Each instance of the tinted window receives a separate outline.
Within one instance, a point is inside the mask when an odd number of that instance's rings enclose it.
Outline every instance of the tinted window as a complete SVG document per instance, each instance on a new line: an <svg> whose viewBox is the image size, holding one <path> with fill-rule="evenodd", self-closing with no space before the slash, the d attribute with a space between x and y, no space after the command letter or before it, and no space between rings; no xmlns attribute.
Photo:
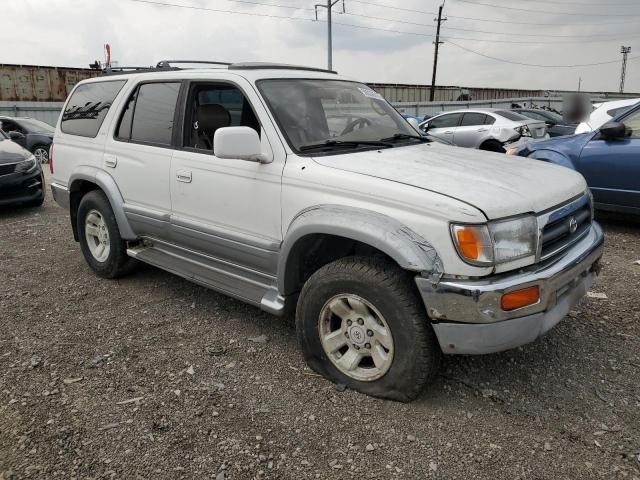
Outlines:
<svg viewBox="0 0 640 480"><path fill-rule="evenodd" d="M137 89L130 97L126 104L119 123L115 133L115 137L119 139L129 141L131 134L131 128L136 97L137 95Z"/></svg>
<svg viewBox="0 0 640 480"><path fill-rule="evenodd" d="M212 150L213 144L213 137L217 129L232 126L244 126L252 128L260 135L260 125L251 105L240 90L233 85L221 84L196 84L191 89L187 106L185 129L184 146L200 149Z"/></svg>
<svg viewBox="0 0 640 480"><path fill-rule="evenodd" d="M68 102L62 115L61 124L61 130L65 133L81 136L90 137L96 136L113 101L123 86L126 82L124 79L119 81L98 82L81 85L75 89Z"/></svg>
<svg viewBox="0 0 640 480"><path fill-rule="evenodd" d="M620 107L607 111L607 113L610 117L614 118L631 108L631 106L623 106L625 107Z"/></svg>
<svg viewBox="0 0 640 480"><path fill-rule="evenodd" d="M458 126L460 119L462 115L461 113L456 113L454 114L446 114L439 117L433 119L430 123L430 128L449 128Z"/></svg>
<svg viewBox="0 0 640 480"><path fill-rule="evenodd" d="M171 83L156 83L142 84L138 90L133 117L133 123L131 131L131 141L164 145L170 145L171 141L174 122L174 116L180 83L175 82Z"/></svg>
<svg viewBox="0 0 640 480"><path fill-rule="evenodd" d="M631 135L632 138L640 138L640 110L638 110L621 120L625 125L632 130Z"/></svg>
<svg viewBox="0 0 640 480"><path fill-rule="evenodd" d="M496 111L495 113L509 120L515 121L519 121L518 122L527 120L527 117L517 113L508 111Z"/></svg>
<svg viewBox="0 0 640 480"><path fill-rule="evenodd" d="M460 126L476 126L485 125L487 115L479 113L465 113L462 120Z"/></svg>

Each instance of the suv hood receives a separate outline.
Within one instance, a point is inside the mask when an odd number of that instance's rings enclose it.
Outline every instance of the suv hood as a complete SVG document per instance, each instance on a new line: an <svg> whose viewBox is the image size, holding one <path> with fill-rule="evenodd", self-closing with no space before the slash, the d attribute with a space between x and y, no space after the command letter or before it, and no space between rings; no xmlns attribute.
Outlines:
<svg viewBox="0 0 640 480"><path fill-rule="evenodd" d="M553 207L579 195L586 190L586 183L581 175L569 169L540 161L494 153L430 143L417 145L328 156L314 157L315 161L323 166L384 179L431 191L457 199L478 208L491 220L529 212L538 213Z"/></svg>

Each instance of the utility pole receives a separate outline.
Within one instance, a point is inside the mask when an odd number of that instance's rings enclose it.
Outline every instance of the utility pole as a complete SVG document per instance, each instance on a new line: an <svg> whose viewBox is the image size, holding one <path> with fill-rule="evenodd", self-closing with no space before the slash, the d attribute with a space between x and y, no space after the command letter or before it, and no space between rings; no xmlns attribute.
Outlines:
<svg viewBox="0 0 640 480"><path fill-rule="evenodd" d="M332 62L333 64L332 57L332 11L333 7L341 1L341 0L327 0L326 5L322 4L315 4L315 10L316 20L318 20L318 8L327 8L328 39L328 71L333 69ZM345 13L345 9L344 0L342 0L342 4L343 8L341 13Z"/></svg>
<svg viewBox="0 0 640 480"><path fill-rule="evenodd" d="M624 87L626 74L627 60L628 55L631 51L631 47L629 45L628 47L622 46L621 48L621 52L623 56L623 60L622 67L620 83L620 92L618 93L624 93Z"/></svg>
<svg viewBox="0 0 640 480"><path fill-rule="evenodd" d="M432 78L430 93L430 101L434 101L435 95L435 88L436 78L439 47L440 44L445 43L440 41L440 36L441 22L448 20L442 18L442 13L445 1L440 6L438 12L437 25L437 29L435 42L435 47Z"/></svg>

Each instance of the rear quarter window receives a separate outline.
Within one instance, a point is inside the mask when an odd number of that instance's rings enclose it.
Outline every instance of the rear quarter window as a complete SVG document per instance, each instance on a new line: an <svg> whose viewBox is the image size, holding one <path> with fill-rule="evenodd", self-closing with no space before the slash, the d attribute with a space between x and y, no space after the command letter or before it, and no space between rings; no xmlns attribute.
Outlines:
<svg viewBox="0 0 640 480"><path fill-rule="evenodd" d="M95 138L114 100L126 82L126 80L118 80L116 81L95 82L81 85L76 88L69 99L62 114L61 123L61 131L67 134Z"/></svg>

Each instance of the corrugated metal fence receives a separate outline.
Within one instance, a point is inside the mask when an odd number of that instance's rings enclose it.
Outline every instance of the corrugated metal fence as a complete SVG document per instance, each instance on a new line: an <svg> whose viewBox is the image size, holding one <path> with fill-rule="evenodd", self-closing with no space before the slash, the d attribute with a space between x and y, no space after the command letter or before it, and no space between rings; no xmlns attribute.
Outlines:
<svg viewBox="0 0 640 480"><path fill-rule="evenodd" d="M0 101L0 116L19 117L29 117L40 120L53 126L55 126L63 106L64 102L18 102Z"/></svg>

